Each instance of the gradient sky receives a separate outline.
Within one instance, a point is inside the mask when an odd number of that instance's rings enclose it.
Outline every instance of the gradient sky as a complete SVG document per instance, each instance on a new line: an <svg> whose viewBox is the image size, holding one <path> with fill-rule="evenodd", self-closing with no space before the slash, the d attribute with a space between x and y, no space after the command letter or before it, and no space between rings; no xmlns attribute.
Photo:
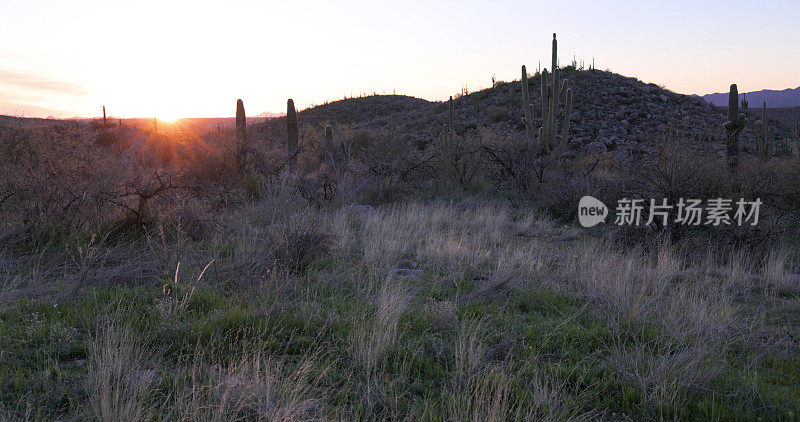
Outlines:
<svg viewBox="0 0 800 422"><path fill-rule="evenodd" d="M299 109L362 92L399 93L439 101L467 86L471 91L490 86L493 73L500 80L518 79L521 63L532 69L548 62L551 34L557 31L561 65L571 62L573 55L589 64L594 56L597 67L659 84L679 93L707 93L725 91L730 83L738 82L740 92L764 89L783 89L800 85L800 3L796 0L774 1L515 1L257 1L85 1L0 0L0 114L44 117L97 116L105 103L111 116L172 118L234 115L236 98L243 98L248 114L285 111L286 98L293 97Z"/></svg>

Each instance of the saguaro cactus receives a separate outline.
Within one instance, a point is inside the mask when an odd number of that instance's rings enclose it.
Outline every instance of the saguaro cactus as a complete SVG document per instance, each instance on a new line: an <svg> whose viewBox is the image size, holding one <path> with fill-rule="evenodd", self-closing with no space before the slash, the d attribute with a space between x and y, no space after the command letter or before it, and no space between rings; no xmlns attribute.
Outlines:
<svg viewBox="0 0 800 422"><path fill-rule="evenodd" d="M453 98L454 97L450 96L448 102L448 118L447 129L448 143L451 147L455 140L455 124L453 104Z"/></svg>
<svg viewBox="0 0 800 422"><path fill-rule="evenodd" d="M440 153L444 167L449 169L452 164L455 144L455 124L453 104L453 99L450 95L448 102L448 106L447 123L444 125L445 133L442 141Z"/></svg>
<svg viewBox="0 0 800 422"><path fill-rule="evenodd" d="M103 116L103 126L106 126L107 124L106 109L104 105L102 106Z"/></svg>
<svg viewBox="0 0 800 422"><path fill-rule="evenodd" d="M727 133L727 152L729 169L734 173L738 168L738 163L740 151L739 144L739 135L746 125L748 121L746 114L748 104L746 100L742 100L742 113L739 112L738 88L736 84L731 84L729 94L728 119L723 126Z"/></svg>
<svg viewBox="0 0 800 422"><path fill-rule="evenodd" d="M243 144L246 142L247 135L246 134L246 117L243 102L241 99L237 99L236 108L236 116L235 129L236 139Z"/></svg>
<svg viewBox="0 0 800 422"><path fill-rule="evenodd" d="M561 155L568 141L572 103L572 93L567 80L560 81L559 76L556 35L554 32L552 44L551 71L543 70L541 75L542 125L538 130L538 139L534 139L533 114L533 107L530 99L526 67L522 65L522 82L523 105L525 117L523 119L526 129L527 144L530 151L536 154L554 154L557 158ZM565 102L563 112L564 121L561 136L558 135L558 115L559 105L563 92L565 92Z"/></svg>
<svg viewBox="0 0 800 422"><path fill-rule="evenodd" d="M757 129L757 146L758 154L762 161L768 162L772 158L774 150L774 143L773 134L768 125L768 120L766 102L763 102L761 123Z"/></svg>
<svg viewBox="0 0 800 422"><path fill-rule="evenodd" d="M288 99L287 104L287 112L286 116L287 130L287 155L289 158L289 170L294 171L296 167L296 158L298 146L298 128L296 111L293 99Z"/></svg>

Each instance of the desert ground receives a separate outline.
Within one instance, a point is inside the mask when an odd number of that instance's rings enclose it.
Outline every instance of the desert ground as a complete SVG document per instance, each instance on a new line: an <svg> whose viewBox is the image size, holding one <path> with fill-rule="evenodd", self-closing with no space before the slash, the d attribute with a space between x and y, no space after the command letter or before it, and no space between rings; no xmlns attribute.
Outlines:
<svg viewBox="0 0 800 422"><path fill-rule="evenodd" d="M557 70L567 84L552 104L553 72L529 72L525 77L438 103L399 95L365 95L331 102L280 117L227 119L185 121L0 119L0 420L447 420L797 420L800 409L800 247L800 159L791 108L761 122L761 104L751 104L746 124L735 130L737 115L724 108L632 78L572 63ZM590 229L578 224L578 201L587 194L614 208L623 199L733 198L762 201L758 225L615 224L613 217ZM739 161L732 169L728 143L735 131Z"/></svg>

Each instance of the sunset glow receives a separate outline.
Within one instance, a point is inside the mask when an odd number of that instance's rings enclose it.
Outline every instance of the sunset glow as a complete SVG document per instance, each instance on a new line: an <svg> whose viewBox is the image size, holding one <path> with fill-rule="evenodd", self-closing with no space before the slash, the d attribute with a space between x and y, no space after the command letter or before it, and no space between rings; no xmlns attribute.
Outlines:
<svg viewBox="0 0 800 422"><path fill-rule="evenodd" d="M557 32L562 43L562 61L581 60L648 82L654 82L681 93L707 93L725 91L730 81L738 81L740 90L779 89L798 86L800 32L795 28L800 6L791 1L775 1L768 8L750 2L673 2L655 7L647 2L559 2L507 1L490 5L482 2L440 2L376 3L311 1L300 8L285 2L140 2L135 5L91 0L72 2L34 0L5 2L0 19L0 114L39 116L98 116L103 103L114 117L158 117L167 121L180 117L232 116L236 98L244 99L249 115L284 111L286 98L294 98L299 109L360 93L399 93L438 101L467 87L471 92L491 85L492 74L499 80L516 80L521 63L535 69L539 61L547 63L549 33Z"/></svg>
<svg viewBox="0 0 800 422"><path fill-rule="evenodd" d="M178 113L180 112L172 112L170 113L163 113L158 115L157 119L162 122L167 123L174 123L180 120L183 117Z"/></svg>

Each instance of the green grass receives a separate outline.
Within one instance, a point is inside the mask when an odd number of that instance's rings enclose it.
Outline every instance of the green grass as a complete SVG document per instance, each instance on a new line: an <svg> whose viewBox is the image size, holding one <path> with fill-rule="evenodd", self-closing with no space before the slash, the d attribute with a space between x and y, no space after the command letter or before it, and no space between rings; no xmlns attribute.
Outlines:
<svg viewBox="0 0 800 422"><path fill-rule="evenodd" d="M0 400L9 407L31 406L35 420L78 412L87 396L80 383L86 376L87 342L97 323L111 310L124 309L124 324L162 354L167 361L175 363L191 358L197 344L215 344L214 352L202 357L210 363L224 363L227 358L256 348L288 358L317 353L324 357L320 365L331 367L322 382L355 394L364 380L353 374L353 365L347 352L348 325L330 322L296 307L271 318L265 318L252 291L197 291L184 314L174 320L160 321L150 305L156 297L155 288L101 288L78 300L54 305L23 300L0 314L3 358L0 362ZM590 308L567 296L542 289L504 302L476 303L458 307L459 316L466 321L482 321L486 345L490 345L506 332L520 333L511 353L510 367L520 369L515 376L515 392L524 407L526 378L532 367L550 372L565 383L566 390L579 392L581 407L636 417L661 418L727 420L754 417L761 412L712 393L688 392L680 407L663 407L642 402L642 395L604 366L603 345L613 340L602 322L593 316ZM404 414L414 409L440 402L453 370L455 331L430 331L430 320L411 309L401 317L397 343L388 350L384 372L378 386L397 399L396 409L366 408L360 416L367 419L371 412ZM781 413L790 418L789 409L799 406L800 358L764 355L750 374L742 374L747 355L757 352L745 348L729 355L725 365L729 368L718 383L729 391L747 387L748 379L758 373L757 391L749 392L754 400L786 404ZM320 302L321 309L347 321L367 308L343 291ZM333 405L354 409L359 415L359 396L343 392L331 398ZM437 299L436 291L427 297Z"/></svg>
<svg viewBox="0 0 800 422"><path fill-rule="evenodd" d="M317 417L367 420L401 418L413 415L422 420L447 420L462 412L498 411L505 418L569 419L578 417L642 420L795 420L800 404L800 359L790 343L785 351L762 348L738 335L700 367L713 369L715 375L704 385L668 383L669 399L664 399L622 371L614 356L638 356L655 361L668 355L675 339L658 319L639 319L610 323L602 305L568 289L559 289L539 278L530 278L510 291L468 301L459 300L479 286L468 270L449 280L447 271L428 269L423 277L401 281L409 300L396 319L396 334L374 367L356 357L360 329L377 323L382 272L339 250L315 260L304 274L259 285L240 283L234 271L206 277L193 291L185 307L166 315L158 303L166 300L162 287L171 281L155 279L144 285L88 286L75 296L24 298L5 304L0 313L0 402L9 416L35 420L49 420L66 415L91 418L90 399L94 393L87 385L91 345L109 324L126 329L151 359L145 369L157 371L162 381L137 399L152 406L151 418L168 418L169 406L186 387L201 388L203 401L214 395L213 368L241 367L242 359L260 354L281 365L272 376L320 403ZM765 323L771 332L786 326L788 342L798 326L795 314L775 312ZM243 406L233 415L248 420L258 416L258 408ZM195 379L185 374L189 362L205 374ZM306 388L297 378L301 372L312 379ZM692 337L678 341L693 345L704 339ZM194 250L207 251L207 244L199 241ZM181 286L178 293L185 294L189 286Z"/></svg>

